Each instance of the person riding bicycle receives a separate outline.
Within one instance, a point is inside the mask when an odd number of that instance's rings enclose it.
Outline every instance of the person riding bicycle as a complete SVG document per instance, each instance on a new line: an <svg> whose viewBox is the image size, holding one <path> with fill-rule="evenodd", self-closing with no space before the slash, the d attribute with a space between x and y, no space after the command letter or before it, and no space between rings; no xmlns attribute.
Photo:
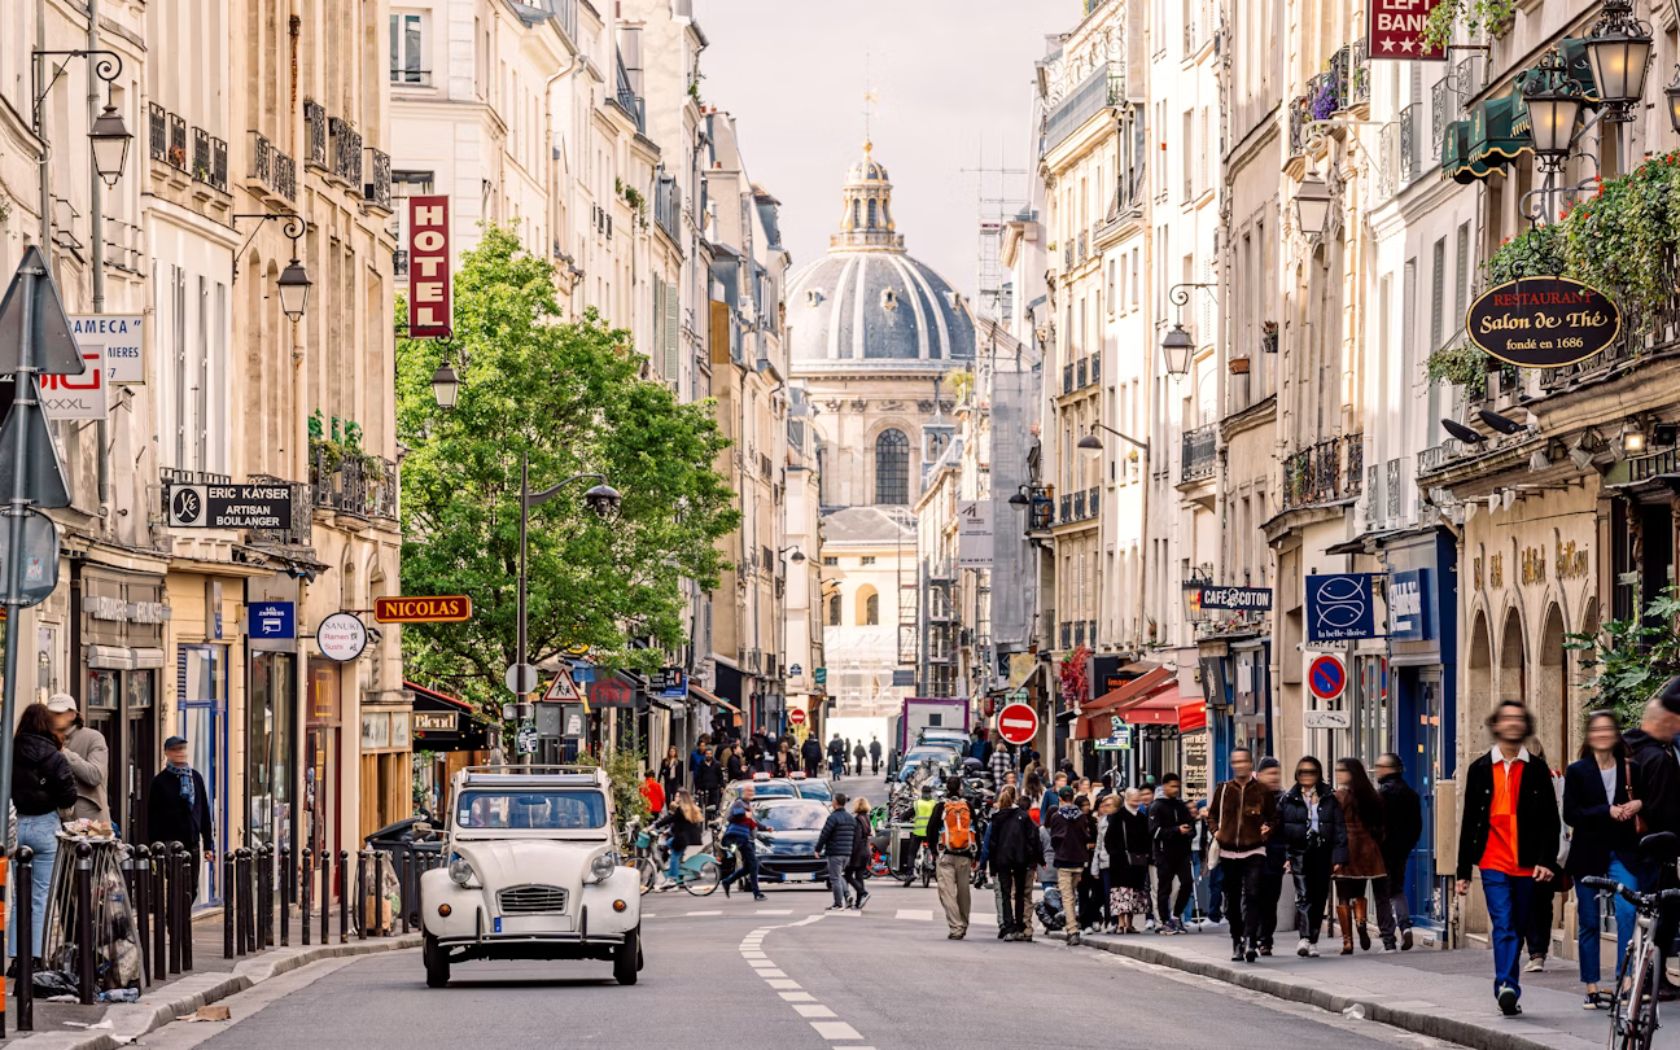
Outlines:
<svg viewBox="0 0 1680 1050"><path fill-rule="evenodd" d="M929 821L937 804L933 794L933 785L929 782L924 782L920 789L920 794L913 804L913 814L912 833L904 865L904 884L908 887L914 880L916 864L923 846L927 844Z"/></svg>
<svg viewBox="0 0 1680 1050"><path fill-rule="evenodd" d="M687 790L679 790L674 801L652 824L653 831L668 830L669 834L664 843L669 855L666 872L667 884L661 890L681 883L681 865L688 851L701 847L703 839L704 814Z"/></svg>

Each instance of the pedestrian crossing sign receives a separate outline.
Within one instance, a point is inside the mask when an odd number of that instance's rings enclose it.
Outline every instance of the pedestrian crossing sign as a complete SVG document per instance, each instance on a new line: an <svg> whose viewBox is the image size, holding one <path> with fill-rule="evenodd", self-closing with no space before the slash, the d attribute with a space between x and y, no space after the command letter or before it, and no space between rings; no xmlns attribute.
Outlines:
<svg viewBox="0 0 1680 1050"><path fill-rule="evenodd" d="M560 670L556 675L542 698L543 702L556 703L568 702L573 703L581 702L582 698L577 687L570 674L564 670Z"/></svg>

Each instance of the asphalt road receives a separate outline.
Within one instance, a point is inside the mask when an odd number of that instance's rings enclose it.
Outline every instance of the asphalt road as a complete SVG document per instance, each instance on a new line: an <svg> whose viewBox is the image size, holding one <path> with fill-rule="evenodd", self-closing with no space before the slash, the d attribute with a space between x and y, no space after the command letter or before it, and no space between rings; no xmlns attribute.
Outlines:
<svg viewBox="0 0 1680 1050"><path fill-rule="evenodd" d="M880 886L864 914L825 914L826 889L768 889L770 900L659 894L644 899L645 968L636 987L618 987L602 962L458 964L450 988L428 991L417 951L316 964L231 999L232 1023L174 1024L144 1039L145 1046L167 1050L307 1047L311 1050L456 1047L491 1044L504 1048L575 1046L623 1048L922 1048L947 1045L1075 1048L1289 1046L1295 1050L1344 1050L1388 1046L1439 1047L1448 1045L1092 951L1040 939L1030 944L995 941L990 890L975 893L975 924L965 941L948 941L933 889ZM867 795L881 794L876 780L861 786Z"/></svg>

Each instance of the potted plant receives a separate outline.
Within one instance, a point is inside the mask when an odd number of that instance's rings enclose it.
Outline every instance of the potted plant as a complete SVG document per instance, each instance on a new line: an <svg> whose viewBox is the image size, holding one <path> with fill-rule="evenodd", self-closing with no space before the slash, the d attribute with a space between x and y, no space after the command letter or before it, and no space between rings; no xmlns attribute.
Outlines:
<svg viewBox="0 0 1680 1050"><path fill-rule="evenodd" d="M1233 356L1229 358L1228 365L1230 373L1234 375L1245 375L1250 373L1250 359L1245 355L1243 356Z"/></svg>
<svg viewBox="0 0 1680 1050"><path fill-rule="evenodd" d="M1279 348L1279 326L1277 322L1272 320L1268 320L1262 323L1261 336L1261 350L1265 353L1277 353Z"/></svg>

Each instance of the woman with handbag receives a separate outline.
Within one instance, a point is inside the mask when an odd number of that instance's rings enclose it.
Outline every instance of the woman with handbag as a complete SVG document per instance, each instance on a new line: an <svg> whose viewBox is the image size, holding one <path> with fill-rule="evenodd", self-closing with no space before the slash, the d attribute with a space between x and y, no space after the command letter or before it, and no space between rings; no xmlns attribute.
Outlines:
<svg viewBox="0 0 1680 1050"><path fill-rule="evenodd" d="M1151 843L1147 811L1154 794L1150 788L1126 789L1121 804L1108 816L1105 841L1109 862L1109 903L1119 935L1139 932L1136 926L1137 916L1148 914L1148 869L1150 862Z"/></svg>
<svg viewBox="0 0 1680 1050"><path fill-rule="evenodd" d="M1607 1009L1612 997L1597 988L1601 972L1599 942L1601 898L1598 892L1582 887L1580 879L1587 876L1608 877L1633 889L1646 885L1647 867L1638 853L1637 815L1643 804L1632 796L1627 751L1614 713L1600 710L1589 714L1581 757L1567 768L1564 779L1563 818L1572 831L1564 872L1574 880L1578 918L1578 950L1580 979L1585 987L1584 1009ZM1617 931L1616 972L1620 972L1635 920L1634 907L1618 897L1614 900Z"/></svg>
<svg viewBox="0 0 1680 1050"><path fill-rule="evenodd" d="M1382 802L1361 761L1350 756L1335 762L1336 794L1346 828L1346 860L1333 869L1336 895L1336 920L1342 932L1342 955L1353 954L1353 936L1356 929L1361 950L1370 951L1371 945L1368 924L1367 881L1378 897L1386 893L1387 871L1381 848L1384 827Z"/></svg>
<svg viewBox="0 0 1680 1050"><path fill-rule="evenodd" d="M1324 783L1322 763L1309 754L1298 761L1293 785L1279 801L1279 817L1288 853L1287 868L1293 879L1298 939L1297 956L1318 957L1317 944L1324 922L1334 868L1346 863L1348 847L1346 831L1340 804Z"/></svg>

